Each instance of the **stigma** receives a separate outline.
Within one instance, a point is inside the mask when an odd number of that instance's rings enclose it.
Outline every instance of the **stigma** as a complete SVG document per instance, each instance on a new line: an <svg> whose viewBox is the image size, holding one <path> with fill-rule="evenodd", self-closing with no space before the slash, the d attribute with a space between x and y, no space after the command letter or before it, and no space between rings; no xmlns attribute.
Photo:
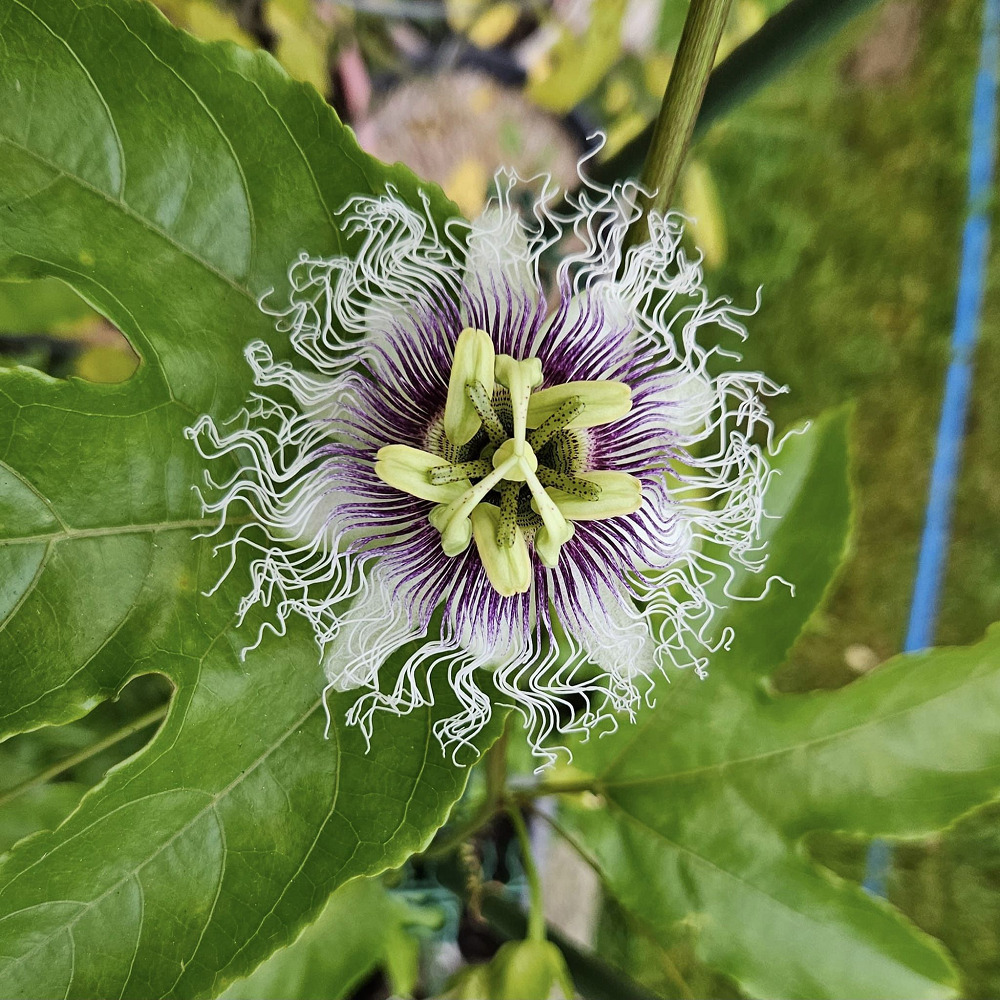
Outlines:
<svg viewBox="0 0 1000 1000"><path fill-rule="evenodd" d="M533 580L532 551L543 567L556 568L561 550L574 536L574 521L606 519L634 513L643 502L640 480L618 471L589 468L585 429L619 420L631 410L631 389L626 383L606 380L580 381L540 388L545 378L538 358L517 359L496 352L490 337L482 330L466 328L457 339L443 415L427 432L425 450L394 443L379 449L374 470L382 481L408 494L434 503L427 518L440 535L443 552L453 558L475 543L491 586L504 597L528 591Z"/></svg>

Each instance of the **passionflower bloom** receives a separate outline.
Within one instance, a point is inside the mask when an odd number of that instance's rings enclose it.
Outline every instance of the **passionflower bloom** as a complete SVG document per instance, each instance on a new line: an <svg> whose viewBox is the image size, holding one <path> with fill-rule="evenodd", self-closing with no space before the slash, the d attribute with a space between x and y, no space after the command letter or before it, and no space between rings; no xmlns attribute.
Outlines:
<svg viewBox="0 0 1000 1000"><path fill-rule="evenodd" d="M658 675L674 665L704 672L707 648L730 637L710 635L712 580L727 579L735 563L757 570L764 560L758 541L770 429L762 399L780 390L760 374L739 371L725 341L745 336L741 311L707 294L699 261L681 251L682 219L649 214L647 242L625 249L626 232L639 213L637 187L588 185L557 210L557 191L544 185L524 223L517 209L525 191L515 174L499 173L496 197L478 221L436 224L427 203L415 210L390 188L380 197L356 197L339 213L345 237L361 242L356 256L321 259L302 254L290 269L290 302L280 308L261 302L303 361L276 360L266 342L251 342L245 351L258 388L237 420L220 426L204 415L189 432L203 457L235 456L240 471L226 483L208 482L203 509L240 523L225 549L231 566L246 552L253 582L239 615L260 603L268 609L265 627L283 635L290 615L305 616L315 633L329 690L359 692L348 717L369 735L375 710L406 713L433 700L430 673L445 672L462 710L437 724L436 737L454 751L470 741L490 718L494 699L520 709L535 752L552 760L551 735L611 728L620 713L632 717Z"/></svg>

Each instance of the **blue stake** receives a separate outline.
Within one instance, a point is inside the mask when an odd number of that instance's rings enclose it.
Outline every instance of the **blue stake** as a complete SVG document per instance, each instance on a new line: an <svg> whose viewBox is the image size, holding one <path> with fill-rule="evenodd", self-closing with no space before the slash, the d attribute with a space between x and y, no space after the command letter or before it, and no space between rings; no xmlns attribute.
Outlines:
<svg viewBox="0 0 1000 1000"><path fill-rule="evenodd" d="M932 645L946 560L956 481L959 468L973 374L974 356L984 292L990 237L989 211L993 190L998 79L1000 68L1000 0L986 0L978 69L974 91L966 221L964 231L950 365L947 372L924 525L914 586L904 652L917 652ZM869 849L863 888L884 898L892 851L890 844L877 839Z"/></svg>

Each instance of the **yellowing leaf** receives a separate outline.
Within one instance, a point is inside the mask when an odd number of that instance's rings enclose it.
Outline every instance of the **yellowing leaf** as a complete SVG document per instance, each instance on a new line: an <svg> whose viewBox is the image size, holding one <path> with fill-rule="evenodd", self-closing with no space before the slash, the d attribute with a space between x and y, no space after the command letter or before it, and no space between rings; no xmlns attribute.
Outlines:
<svg viewBox="0 0 1000 1000"><path fill-rule="evenodd" d="M645 60L643 77L647 89L650 94L660 100L665 90L672 70L673 60L669 55L656 54Z"/></svg>
<svg viewBox="0 0 1000 1000"><path fill-rule="evenodd" d="M489 174L482 162L472 157L467 157L457 165L442 186L445 192L458 206L465 217L471 218L479 214L485 205Z"/></svg>
<svg viewBox="0 0 1000 1000"><path fill-rule="evenodd" d="M484 6L481 0L446 0L446 13L448 25L455 31L461 33L467 31L475 20L477 14Z"/></svg>
<svg viewBox="0 0 1000 1000"><path fill-rule="evenodd" d="M483 15L478 18L468 31L468 37L473 43L481 48L488 48L495 47L508 36L518 20L519 14L519 8L514 4L504 0L489 8Z"/></svg>
<svg viewBox="0 0 1000 1000"><path fill-rule="evenodd" d="M530 80L527 90L528 97L539 105L555 112L567 112L593 92L618 60L621 52L621 25L627 0L594 0L591 9L591 21L583 35L579 37L566 27L545 60L528 69Z"/></svg>
<svg viewBox="0 0 1000 1000"><path fill-rule="evenodd" d="M708 166L700 160L690 160L682 180L680 198L683 210L692 220L688 228L690 234L703 253L706 266L713 269L725 262L728 250L727 232L724 214L715 184Z"/></svg>
<svg viewBox="0 0 1000 1000"><path fill-rule="evenodd" d="M255 41L240 28L235 16L228 11L204 0L193 0L188 4L187 19L187 27L193 34L207 41L233 41L246 47L255 47Z"/></svg>
<svg viewBox="0 0 1000 1000"><path fill-rule="evenodd" d="M298 18L283 4L271 0L266 9L268 22L278 38L276 56L284 68L295 78L312 84L324 96L330 88L328 55L329 28L310 14L303 19Z"/></svg>
<svg viewBox="0 0 1000 1000"><path fill-rule="evenodd" d="M158 6L174 23L202 39L208 41L233 41L247 48L256 48L254 40L241 29L235 15L226 9L217 6L209 0L158 0Z"/></svg>
<svg viewBox="0 0 1000 1000"><path fill-rule="evenodd" d="M624 112L634 103L636 95L635 90L630 81L623 77L619 76L609 82L606 88L603 102L605 110L610 114L614 115Z"/></svg>
<svg viewBox="0 0 1000 1000"><path fill-rule="evenodd" d="M640 112L634 111L623 115L612 123L608 128L606 142L601 151L601 158L606 159L611 157L626 145L629 141L642 132L648 123L648 117Z"/></svg>
<svg viewBox="0 0 1000 1000"><path fill-rule="evenodd" d="M98 345L87 350L76 360L76 374L92 382L99 383L116 383L123 382L133 374L137 366L137 360L134 354L111 345Z"/></svg>
<svg viewBox="0 0 1000 1000"><path fill-rule="evenodd" d="M756 32L765 22L768 16L763 4L756 0L741 0L735 7L725 32L720 42L715 60L717 64L727 57L736 47Z"/></svg>

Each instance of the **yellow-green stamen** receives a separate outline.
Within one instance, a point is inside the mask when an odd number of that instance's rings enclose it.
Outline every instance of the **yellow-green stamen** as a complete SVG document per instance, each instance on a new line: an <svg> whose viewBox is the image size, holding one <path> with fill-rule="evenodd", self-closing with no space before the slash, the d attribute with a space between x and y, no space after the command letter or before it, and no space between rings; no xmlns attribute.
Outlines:
<svg viewBox="0 0 1000 1000"><path fill-rule="evenodd" d="M537 451L550 441L553 436L568 426L570 422L583 412L585 405L581 397L573 396L566 400L529 435L527 439L532 448Z"/></svg>
<svg viewBox="0 0 1000 1000"><path fill-rule="evenodd" d="M487 476L494 466L490 460L480 459L449 465L440 465L430 470L430 480L432 484L438 485ZM561 485L554 482L546 485Z"/></svg>
<svg viewBox="0 0 1000 1000"><path fill-rule="evenodd" d="M520 486L514 482L504 482L499 489L501 500L499 511L499 521L497 529L497 544L502 547L509 547L513 545L519 528L517 522L518 496L520 492Z"/></svg>
<svg viewBox="0 0 1000 1000"><path fill-rule="evenodd" d="M476 381L466 385L466 392L481 421L483 429L487 434L493 447L497 447L505 440L507 435L502 423L493 406L490 398L483 383Z"/></svg>
<svg viewBox="0 0 1000 1000"><path fill-rule="evenodd" d="M542 466L537 471L538 478L545 487L553 487L570 496L589 501L597 501L602 493L601 487L598 483L567 473L561 472ZM432 482L447 481L437 479L439 470L433 470L431 474Z"/></svg>
<svg viewBox="0 0 1000 1000"><path fill-rule="evenodd" d="M483 500L493 488L503 480L519 461L518 456L512 456L493 471L446 506L440 506L434 509L430 516L431 523L441 532L443 548L448 555L457 555L467 547L471 535L465 530L468 519L473 509Z"/></svg>

